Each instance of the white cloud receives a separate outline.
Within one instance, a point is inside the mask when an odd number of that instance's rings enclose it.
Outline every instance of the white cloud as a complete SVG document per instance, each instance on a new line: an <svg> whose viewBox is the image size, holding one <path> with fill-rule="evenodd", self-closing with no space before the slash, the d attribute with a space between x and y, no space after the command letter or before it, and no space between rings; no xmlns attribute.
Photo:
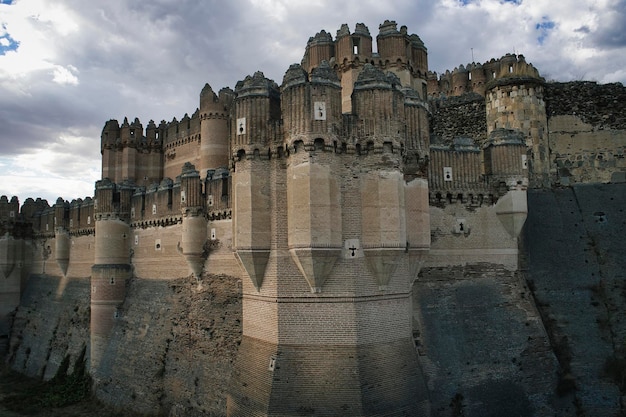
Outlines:
<svg viewBox="0 0 626 417"><path fill-rule="evenodd" d="M53 71L54 76L53 81L58 84L78 85L79 81L75 74L79 71L74 67L70 65L66 67L58 66L60 65L55 65Z"/></svg>

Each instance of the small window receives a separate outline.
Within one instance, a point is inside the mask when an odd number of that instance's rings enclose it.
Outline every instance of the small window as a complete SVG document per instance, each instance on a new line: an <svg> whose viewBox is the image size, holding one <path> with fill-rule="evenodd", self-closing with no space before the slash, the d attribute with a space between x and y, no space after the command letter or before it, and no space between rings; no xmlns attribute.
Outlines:
<svg viewBox="0 0 626 417"><path fill-rule="evenodd" d="M89 215L87 218L87 224L90 224L91 222L91 218Z"/></svg>
<svg viewBox="0 0 626 417"><path fill-rule="evenodd" d="M134 244L137 245L138 245L139 241L139 236L137 235L135 235L134 240Z"/></svg>
<svg viewBox="0 0 626 417"><path fill-rule="evenodd" d="M185 190L181 190L181 203L185 203L186 199L186 195Z"/></svg>
<svg viewBox="0 0 626 417"><path fill-rule="evenodd" d="M158 205L154 204L152 206L152 214L155 215L157 214L157 206Z"/></svg>
<svg viewBox="0 0 626 417"><path fill-rule="evenodd" d="M9 213L9 217L14 218L15 216L15 211L10 211Z"/></svg>
<svg viewBox="0 0 626 417"><path fill-rule="evenodd" d="M528 168L527 155L521 155L522 167L522 169L526 169Z"/></svg>
<svg viewBox="0 0 626 417"><path fill-rule="evenodd" d="M509 73L513 73L513 65L510 65L509 68Z"/></svg>
<svg viewBox="0 0 626 417"><path fill-rule="evenodd" d="M155 250L160 251L161 249L161 241L160 239L156 239L155 242Z"/></svg>
<svg viewBox="0 0 626 417"><path fill-rule="evenodd" d="M109 282L110 285L115 285L115 277L110 277Z"/></svg>
<svg viewBox="0 0 626 417"><path fill-rule="evenodd" d="M135 208L133 207L131 207L131 218L134 218L135 216Z"/></svg>
<svg viewBox="0 0 626 417"><path fill-rule="evenodd" d="M211 240L216 240L216 230L215 228L211 228Z"/></svg>
<svg viewBox="0 0 626 417"><path fill-rule="evenodd" d="M444 181L451 181L453 180L452 173L452 167L444 167L443 169Z"/></svg>
<svg viewBox="0 0 626 417"><path fill-rule="evenodd" d="M73 219L70 219L69 222L69 227L72 228L73 226Z"/></svg>
<svg viewBox="0 0 626 417"><path fill-rule="evenodd" d="M209 195L208 198L208 203L207 201L208 206L213 206L214 202L213 195Z"/></svg>
<svg viewBox="0 0 626 417"><path fill-rule="evenodd" d="M360 44L360 38L356 37L355 37L353 38L352 39L353 51L352 51L355 55L359 54Z"/></svg>

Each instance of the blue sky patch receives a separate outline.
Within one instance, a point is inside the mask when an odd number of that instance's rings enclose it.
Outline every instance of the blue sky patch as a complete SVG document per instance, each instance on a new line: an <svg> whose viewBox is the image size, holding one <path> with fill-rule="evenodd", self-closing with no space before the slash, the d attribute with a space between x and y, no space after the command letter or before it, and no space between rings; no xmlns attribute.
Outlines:
<svg viewBox="0 0 626 417"><path fill-rule="evenodd" d="M501 0L502 3L511 3L516 5L520 5L522 2L522 0Z"/></svg>
<svg viewBox="0 0 626 417"><path fill-rule="evenodd" d="M6 26L2 24L2 30L5 34L0 37L0 55L5 55L7 51L13 51L18 49L19 43L10 36L6 31ZM1 0L6 1L8 0Z"/></svg>
<svg viewBox="0 0 626 417"><path fill-rule="evenodd" d="M13 2L13 0L0 0L0 3L3 4L11 5Z"/></svg>
<svg viewBox="0 0 626 417"><path fill-rule="evenodd" d="M537 40L540 45L544 45L543 44L546 38L549 34L551 30L555 28L555 22L550 20L545 15L542 19L542 22L536 24L536 29L539 33Z"/></svg>

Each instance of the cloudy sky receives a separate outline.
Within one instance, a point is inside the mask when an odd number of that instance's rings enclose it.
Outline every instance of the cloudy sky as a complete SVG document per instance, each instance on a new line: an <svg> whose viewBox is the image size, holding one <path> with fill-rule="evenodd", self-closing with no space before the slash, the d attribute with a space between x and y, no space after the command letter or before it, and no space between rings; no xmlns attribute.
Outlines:
<svg viewBox="0 0 626 417"><path fill-rule="evenodd" d="M100 133L106 119L139 118L145 126L150 119L171 121L196 110L200 90L207 81L216 91L260 70L280 84L288 66L301 60L308 38L323 29L334 35L342 23L348 23L352 31L358 21L366 24L375 38L380 23L389 18L421 37L428 48L430 70L441 72L472 61L481 62L512 52L523 54L550 81L586 80L626 83L626 0L341 0L219 0L0 0L0 195L47 198L51 204L60 196L68 200L93 195L94 181L100 178Z"/></svg>

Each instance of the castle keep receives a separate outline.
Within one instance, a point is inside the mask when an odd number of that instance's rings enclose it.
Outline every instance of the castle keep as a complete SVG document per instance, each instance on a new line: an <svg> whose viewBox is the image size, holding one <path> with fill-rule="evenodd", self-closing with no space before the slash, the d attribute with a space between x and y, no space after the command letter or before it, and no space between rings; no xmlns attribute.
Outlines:
<svg viewBox="0 0 626 417"><path fill-rule="evenodd" d="M85 346L96 395L104 401L148 413L292 416L444 416L456 408L469 415L568 415L573 406L555 403L555 388L578 366L555 350L556 330L550 326L527 283L534 238L522 233L529 214L528 193L587 183L626 183L626 122L618 117L599 130L595 121L565 113L560 85L551 87L522 56L510 55L482 64L471 63L440 76L428 70L427 50L420 38L392 21L382 23L375 41L365 25L342 26L334 37L323 30L308 40L302 63L289 66L280 85L258 72L217 93L207 83L200 93L199 108L190 116L144 127L138 119L106 122L101 135L102 173L93 198L49 204L44 200L0 199L0 214L4 236L0 241L0 307L0 350L6 351L14 369L48 378L64 355L74 356ZM47 301L31 294L49 285L55 288L46 297L75 308L58 314L48 353L32 349L26 317ZM57 328L69 318L81 336L57 343ZM598 415L608 415L620 406L585 399ZM212 298L193 322L179 319L192 316L204 293ZM181 290L190 292L188 298L169 303ZM626 98L620 85L616 94Z"/></svg>

